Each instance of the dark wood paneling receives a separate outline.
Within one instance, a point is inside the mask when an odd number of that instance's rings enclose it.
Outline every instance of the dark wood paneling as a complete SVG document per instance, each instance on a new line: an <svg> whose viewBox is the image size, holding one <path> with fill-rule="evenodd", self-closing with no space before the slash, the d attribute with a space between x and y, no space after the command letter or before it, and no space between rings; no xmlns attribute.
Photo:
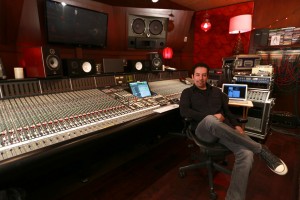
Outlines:
<svg viewBox="0 0 300 200"><path fill-rule="evenodd" d="M265 1L258 0L254 0L254 6L253 25L256 29L261 28L279 28L295 26L296 27L300 27L300 13L299 0L263 0Z"/></svg>
<svg viewBox="0 0 300 200"><path fill-rule="evenodd" d="M3 44L11 44L15 45L16 39L17 38L20 20L21 12L23 5L23 0L15 1L5 0L1 0L0 5L0 13L1 17L0 22L0 43Z"/></svg>
<svg viewBox="0 0 300 200"><path fill-rule="evenodd" d="M41 30L40 19L38 9L38 0L28 0L24 3L22 7L19 26L18 35L16 43L18 47L27 46L40 46L42 43L42 35Z"/></svg>
<svg viewBox="0 0 300 200"><path fill-rule="evenodd" d="M159 0L158 2L154 3L150 0L140 0L136 1L130 0L121 0L123 1L117 0L93 0L95 1L107 4L114 6L130 7L141 8L149 8L166 9L170 9L170 8L178 10L193 10L195 9L190 9L184 6L180 5L177 4L169 0Z"/></svg>
<svg viewBox="0 0 300 200"><path fill-rule="evenodd" d="M108 22L108 26L107 47L103 49L98 49L74 47L62 45L57 45L49 44L60 49L60 54L62 58L86 58L93 59L97 62L101 62L103 58L108 57L113 58L136 59L148 59L147 53L152 52L161 52L161 49L142 50L140 49L127 49L127 32L128 14L133 14L154 17L168 17L172 10L166 9L132 8L112 6L94 1L76 1L66 0L65 2L72 5L102 12L108 13L109 17ZM9 29L9 31L15 33L15 37L11 39L17 49L16 51L15 58L12 59L5 56L6 67L8 72L8 78L13 78L13 66L15 66L22 62L22 54L23 48L34 46L48 45L45 27L45 21L44 0L28 0L25 5L24 3L18 4L18 14L15 14L15 19L10 27L4 27ZM174 49L174 57L180 58L182 50L186 45L184 41L184 37L188 36L190 28L193 11L175 10L172 12L175 17L174 23L175 27L172 31L167 34L167 45ZM4 2L2 10L9 10L13 9L9 0ZM176 64L173 65L179 66L182 64L180 59L175 59ZM3 21L1 21L2 28L3 26ZM7 50L3 49L4 53Z"/></svg>

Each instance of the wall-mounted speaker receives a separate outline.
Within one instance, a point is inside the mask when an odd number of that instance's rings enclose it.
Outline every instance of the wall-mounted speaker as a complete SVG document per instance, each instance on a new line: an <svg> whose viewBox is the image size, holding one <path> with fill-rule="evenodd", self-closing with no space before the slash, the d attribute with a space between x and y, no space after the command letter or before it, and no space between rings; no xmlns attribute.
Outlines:
<svg viewBox="0 0 300 200"><path fill-rule="evenodd" d="M162 71L163 69L163 62L161 54L157 53L151 53L149 54L150 58L151 66L151 71Z"/></svg>
<svg viewBox="0 0 300 200"><path fill-rule="evenodd" d="M132 15L128 15L128 47L130 48L147 49L151 49L164 48L166 43L166 38L168 27L168 18L164 18L152 17Z"/></svg>
<svg viewBox="0 0 300 200"><path fill-rule="evenodd" d="M63 64L63 72L65 76L85 76L92 75L96 74L96 68L94 60L88 59L64 59L62 60Z"/></svg>
<svg viewBox="0 0 300 200"><path fill-rule="evenodd" d="M151 64L150 60L128 60L127 63L127 71L130 72L147 72L151 70Z"/></svg>
<svg viewBox="0 0 300 200"><path fill-rule="evenodd" d="M43 46L41 47L36 47L28 48L24 49L23 53L24 57L24 66L27 78L28 77L36 77L40 78L53 77L58 77L63 75L62 64L60 56L58 50L53 48Z"/></svg>

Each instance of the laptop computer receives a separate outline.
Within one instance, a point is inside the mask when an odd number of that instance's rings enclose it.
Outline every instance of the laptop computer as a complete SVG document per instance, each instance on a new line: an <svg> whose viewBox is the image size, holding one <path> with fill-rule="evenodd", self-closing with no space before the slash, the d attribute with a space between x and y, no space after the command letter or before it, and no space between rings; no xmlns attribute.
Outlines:
<svg viewBox="0 0 300 200"><path fill-rule="evenodd" d="M222 90L229 98L229 103L247 103L248 101L247 102L248 85L244 84L235 84L225 83L223 84L222 85Z"/></svg>
<svg viewBox="0 0 300 200"><path fill-rule="evenodd" d="M137 82L130 82L129 85L131 91L133 95L139 98L150 97L152 95L147 81L139 81Z"/></svg>

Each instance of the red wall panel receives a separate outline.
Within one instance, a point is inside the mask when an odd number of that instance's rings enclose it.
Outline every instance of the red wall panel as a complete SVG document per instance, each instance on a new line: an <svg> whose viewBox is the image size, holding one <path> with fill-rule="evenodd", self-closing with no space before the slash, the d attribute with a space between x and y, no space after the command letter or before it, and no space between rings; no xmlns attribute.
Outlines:
<svg viewBox="0 0 300 200"><path fill-rule="evenodd" d="M229 34L229 24L230 18L238 15L247 14L253 14L254 5L253 1L248 3L245 3L213 9L207 11L210 16L210 20L212 27L209 31L205 32L201 30L200 26L203 20L203 17L206 11L200 11L195 14L194 44L194 63L200 62L204 62L208 64L211 68L222 68L222 58L225 57L232 56L232 52L237 36L236 34ZM250 32L241 34L243 43L246 55L248 52L250 40Z"/></svg>

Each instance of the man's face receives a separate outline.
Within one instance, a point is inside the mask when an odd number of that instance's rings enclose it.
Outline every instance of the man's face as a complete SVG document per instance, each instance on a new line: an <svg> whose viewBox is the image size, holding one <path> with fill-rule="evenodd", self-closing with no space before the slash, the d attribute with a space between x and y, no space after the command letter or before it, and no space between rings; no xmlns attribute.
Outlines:
<svg viewBox="0 0 300 200"><path fill-rule="evenodd" d="M198 88L203 90L206 89L206 84L208 77L208 73L206 68L204 67L197 67L195 70L195 71L192 77L194 81L194 83Z"/></svg>

